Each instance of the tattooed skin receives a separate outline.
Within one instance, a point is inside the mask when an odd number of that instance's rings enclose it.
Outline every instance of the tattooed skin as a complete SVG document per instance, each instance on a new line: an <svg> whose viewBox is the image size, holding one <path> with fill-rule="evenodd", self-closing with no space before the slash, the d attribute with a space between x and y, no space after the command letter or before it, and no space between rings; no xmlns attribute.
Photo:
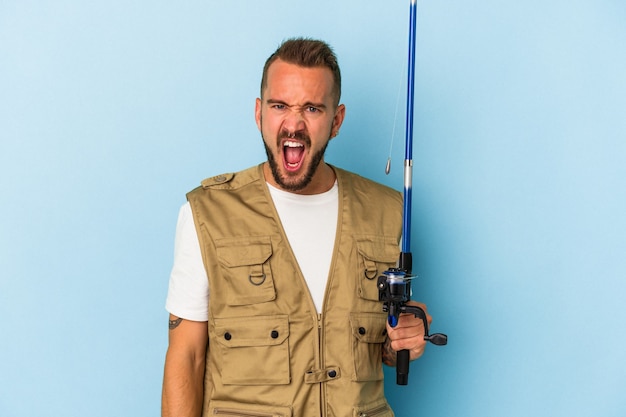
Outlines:
<svg viewBox="0 0 626 417"><path fill-rule="evenodd" d="M173 330L178 327L183 320L182 318L178 318L174 320L169 320L169 329L172 330Z"/></svg>
<svg viewBox="0 0 626 417"><path fill-rule="evenodd" d="M382 347L382 362L389 366L395 366L397 359L397 352L392 349L391 345L391 341L388 337L384 343Z"/></svg>

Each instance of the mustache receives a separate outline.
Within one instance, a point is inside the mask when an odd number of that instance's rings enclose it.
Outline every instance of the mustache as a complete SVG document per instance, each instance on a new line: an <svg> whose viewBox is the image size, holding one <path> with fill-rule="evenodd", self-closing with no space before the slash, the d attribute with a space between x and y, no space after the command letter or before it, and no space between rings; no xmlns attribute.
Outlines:
<svg viewBox="0 0 626 417"><path fill-rule="evenodd" d="M287 130L282 130L279 135L278 138L280 142L284 139L292 139L299 140L303 142L308 146L312 145L311 144L310 136L304 131L291 132L285 131Z"/></svg>

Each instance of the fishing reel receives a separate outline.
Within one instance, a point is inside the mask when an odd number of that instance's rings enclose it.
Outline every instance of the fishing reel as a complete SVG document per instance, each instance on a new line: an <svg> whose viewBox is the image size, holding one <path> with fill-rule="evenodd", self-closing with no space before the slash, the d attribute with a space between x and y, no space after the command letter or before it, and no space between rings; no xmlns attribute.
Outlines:
<svg viewBox="0 0 626 417"><path fill-rule="evenodd" d="M391 268L383 273L383 275L378 278L379 300L383 302L383 311L388 313L388 323L392 328L397 326L400 314L405 313L409 313L422 320L424 327L424 340L439 346L447 344L447 335L439 333L429 334L429 328L426 313L421 307L407 304L411 296L411 277L402 268ZM409 359L409 350L402 350L397 353L397 362L396 366L397 376L397 385L408 385Z"/></svg>

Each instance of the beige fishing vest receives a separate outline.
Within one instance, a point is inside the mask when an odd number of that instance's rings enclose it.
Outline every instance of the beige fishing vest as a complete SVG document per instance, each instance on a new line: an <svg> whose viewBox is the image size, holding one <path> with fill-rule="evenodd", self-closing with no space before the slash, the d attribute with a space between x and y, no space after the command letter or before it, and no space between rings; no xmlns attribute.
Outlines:
<svg viewBox="0 0 626 417"><path fill-rule="evenodd" d="M400 193L335 167L339 190L339 208L338 227L322 311L319 315L277 215L260 165L238 173L222 175L205 180L201 186L188 194L200 242L203 260L209 279L210 294L208 327L210 344L206 364L204 416L289 417L394 417L384 397L381 346L386 338L386 316L378 299L377 276L397 262L401 229L402 199Z"/></svg>

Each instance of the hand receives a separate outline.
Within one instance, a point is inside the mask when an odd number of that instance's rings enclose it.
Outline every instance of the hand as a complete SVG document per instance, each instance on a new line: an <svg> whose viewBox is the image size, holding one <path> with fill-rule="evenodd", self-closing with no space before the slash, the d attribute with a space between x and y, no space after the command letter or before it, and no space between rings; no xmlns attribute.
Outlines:
<svg viewBox="0 0 626 417"><path fill-rule="evenodd" d="M412 314L401 314L399 318L397 326L393 328L387 322L388 344L395 352L406 349L410 351L410 361L419 358L424 352L425 347L427 343L424 339L424 328L423 321ZM413 301L409 301L406 305L412 305L417 306L424 310L429 327L432 321L432 317L428 314L427 309L425 304Z"/></svg>

